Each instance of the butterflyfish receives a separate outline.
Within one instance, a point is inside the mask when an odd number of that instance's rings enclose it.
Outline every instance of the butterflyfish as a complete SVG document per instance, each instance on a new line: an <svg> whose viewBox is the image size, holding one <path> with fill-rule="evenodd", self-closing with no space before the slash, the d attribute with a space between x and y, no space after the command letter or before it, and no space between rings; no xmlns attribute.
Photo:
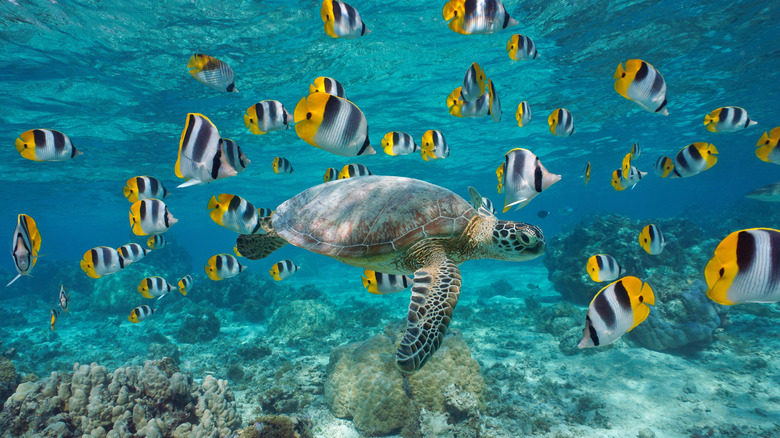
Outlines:
<svg viewBox="0 0 780 438"><path fill-rule="evenodd" d="M503 212L507 212L513 207L519 209L525 206L537 195L561 179L561 175L551 173L544 167L539 158L528 149L516 148L505 154L505 162L503 180L503 187L505 196Z"/></svg>
<svg viewBox="0 0 780 438"><path fill-rule="evenodd" d="M291 260L287 259L288 260L283 260L273 265L269 271L269 273L274 280L279 281L285 280L295 274L300 268Z"/></svg>
<svg viewBox="0 0 780 438"><path fill-rule="evenodd" d="M622 169L617 169L612 173L611 184L616 191L621 191L629 188L633 189L638 182L647 175L647 172L641 171L634 166L630 166L628 173L623 173Z"/></svg>
<svg viewBox="0 0 780 438"><path fill-rule="evenodd" d="M502 112L500 104L500 100L494 85L493 80L489 78L487 86L489 94L489 112L494 122L498 122L501 120Z"/></svg>
<svg viewBox="0 0 780 438"><path fill-rule="evenodd" d="M647 111L661 114L668 115L666 95L666 84L663 77L652 65L639 59L633 59L626 61L624 69L622 62L619 64L614 75L615 82L614 87L617 93L629 100L634 102Z"/></svg>
<svg viewBox="0 0 780 438"><path fill-rule="evenodd" d="M589 162L588 161L582 172L582 178L584 179L584 183L587 187L590 177L591 169L591 163Z"/></svg>
<svg viewBox="0 0 780 438"><path fill-rule="evenodd" d="M487 79L482 68L478 63L474 62L467 70L464 76L463 84L460 90L461 99L467 101L474 101L484 94L486 90Z"/></svg>
<svg viewBox="0 0 780 438"><path fill-rule="evenodd" d="M532 119L532 113L529 105L527 101L522 101L518 106L515 114L518 126L520 127L524 127L528 125Z"/></svg>
<svg viewBox="0 0 780 438"><path fill-rule="evenodd" d="M318 93L316 92L324 93L347 99L344 87L340 82L330 77L317 77L310 85L309 90L309 94Z"/></svg>
<svg viewBox="0 0 780 438"><path fill-rule="evenodd" d="M57 320L59 316L59 312L56 309L52 308L50 310L50 327L52 331L55 331L55 325Z"/></svg>
<svg viewBox="0 0 780 438"><path fill-rule="evenodd" d="M236 173L241 173L246 169L251 162L235 141L228 139L222 139L222 150L230 166L233 167Z"/></svg>
<svg viewBox="0 0 780 438"><path fill-rule="evenodd" d="M124 259L127 266L128 265L141 259L148 254L152 250L144 248L138 243L128 243L116 249Z"/></svg>
<svg viewBox="0 0 780 438"><path fill-rule="evenodd" d="M497 180L498 180L497 191L499 194L503 192L504 173L505 169L505 162L502 162L497 168L495 174L496 172Z"/></svg>
<svg viewBox="0 0 780 438"><path fill-rule="evenodd" d="M321 17L324 23L324 29L326 34L334 38L342 38L353 39L364 35L370 32L362 20L358 11L352 6L344 2L337 0L323 0L321 8Z"/></svg>
<svg viewBox="0 0 780 438"><path fill-rule="evenodd" d="M157 235L150 236L147 240L147 247L153 250L160 249L166 246L168 242L163 234L155 234Z"/></svg>
<svg viewBox="0 0 780 438"><path fill-rule="evenodd" d="M490 113L490 97L487 92L475 100L471 101L463 100L460 95L462 87L458 87L448 96L447 101L448 110L451 115L458 117L487 117Z"/></svg>
<svg viewBox="0 0 780 438"><path fill-rule="evenodd" d="M534 41L528 36L520 34L514 34L509 39L506 46L506 50L510 59L517 61L520 60L522 61L536 59L538 54Z"/></svg>
<svg viewBox="0 0 780 438"><path fill-rule="evenodd" d="M34 161L65 161L82 154L82 152L77 150L73 145L71 139L66 135L58 131L47 129L34 129L23 132L15 142L15 147L22 157Z"/></svg>
<svg viewBox="0 0 780 438"><path fill-rule="evenodd" d="M189 113L187 117L187 121L181 135L178 155L175 167L176 176L187 181L177 187L184 187L211 182L221 178L234 176L238 173L230 164L225 152L217 129L209 119L201 114Z"/></svg>
<svg viewBox="0 0 780 438"><path fill-rule="evenodd" d="M17 224L14 231L12 242L12 249L11 253L14 265L18 274L5 286L8 287L23 275L29 276L32 269L36 263L41 245L41 237L35 222L31 217L25 214L19 214L17 217Z"/></svg>
<svg viewBox="0 0 780 438"><path fill-rule="evenodd" d="M640 145L636 142L632 144L629 154L631 155L631 159L634 159L640 157L642 151Z"/></svg>
<svg viewBox="0 0 780 438"><path fill-rule="evenodd" d="M339 173L338 179L344 179L356 177L372 175L368 167L360 163L353 163L344 166Z"/></svg>
<svg viewBox="0 0 780 438"><path fill-rule="evenodd" d="M387 294L400 292L410 287L413 282L412 278L405 275L387 274L367 269L363 272L362 279L363 285L367 291L373 294Z"/></svg>
<svg viewBox="0 0 780 438"><path fill-rule="evenodd" d="M744 129L757 123L748 116L747 111L740 107L729 106L720 108L714 110L705 116L703 122L706 129L712 132L732 132Z"/></svg>
<svg viewBox="0 0 780 438"><path fill-rule="evenodd" d="M368 125L364 114L358 107L348 100L329 94L315 93L301 99L296 106L294 113L295 129L299 137L311 145L320 148L337 155L346 156L371 155L376 153L370 144L368 136Z"/></svg>
<svg viewBox="0 0 780 438"><path fill-rule="evenodd" d="M654 166L654 170L655 174L663 178L667 177L673 172L674 168L674 161L670 158L666 156L660 156L656 161Z"/></svg>
<svg viewBox="0 0 780 438"><path fill-rule="evenodd" d="M674 169L671 176L673 178L694 176L710 168L716 164L718 151L714 145L703 142L697 142L684 147L676 155L674 161Z"/></svg>
<svg viewBox="0 0 780 438"><path fill-rule="evenodd" d="M260 225L260 216L255 206L245 199L235 195L223 193L217 196L213 196L210 200L207 207L210 212L210 217L215 223L239 234L254 234L258 233L263 234L264 232Z"/></svg>
<svg viewBox="0 0 780 438"><path fill-rule="evenodd" d="M163 201L156 199L147 199L136 202L130 207L129 218L131 228L134 234L141 236L142 235L159 234L167 231L168 228L179 221L172 215Z"/></svg>
<svg viewBox="0 0 780 438"><path fill-rule="evenodd" d="M496 214L496 210L492 201L488 198L481 196L475 188L469 186L470 202L473 207L478 210L481 208L489 212L494 215Z"/></svg>
<svg viewBox="0 0 780 438"><path fill-rule="evenodd" d="M128 317L128 320L133 323L138 323L146 319L156 311L156 309L151 307L147 305L142 305L133 309Z"/></svg>
<svg viewBox="0 0 780 438"><path fill-rule="evenodd" d="M228 92L238 92L235 86L234 79L234 72L228 64L216 58L203 54L197 53L189 59L187 66L190 74L197 80L203 84L219 91Z"/></svg>
<svg viewBox="0 0 780 438"><path fill-rule="evenodd" d="M274 100L264 100L255 104L248 108L243 118L246 127L255 135L262 135L270 132L291 129L289 124L292 120L292 116L285 108L281 102Z"/></svg>
<svg viewBox="0 0 780 438"><path fill-rule="evenodd" d="M411 135L405 132L396 131L386 133L381 142L384 152L388 155L394 156L403 155L407 155L418 152L420 148Z"/></svg>
<svg viewBox="0 0 780 438"><path fill-rule="evenodd" d="M209 279L216 281L234 277L247 268L240 264L234 255L227 254L219 254L211 257L208 261L204 268Z"/></svg>
<svg viewBox="0 0 780 438"><path fill-rule="evenodd" d="M421 146L420 150L423 160L427 161L437 159L443 159L449 157L450 153L450 148L445 138L441 132L437 130L428 130L423 135L421 141Z"/></svg>
<svg viewBox="0 0 780 438"><path fill-rule="evenodd" d="M655 298L652 288L637 277L627 276L606 286L599 291L590 303L587 313L585 326L582 339L578 345L580 349L607 345L615 341L645 320L651 311L649 305L655 305Z"/></svg>
<svg viewBox="0 0 780 438"><path fill-rule="evenodd" d="M768 228L753 228L732 232L718 244L711 259L706 266L704 272L708 287L707 296L718 304L729 305L749 302L762 303L772 303L780 301L780 230Z"/></svg>
<svg viewBox="0 0 780 438"><path fill-rule="evenodd" d="M145 199L164 199L169 193L160 181L156 178L149 176L137 176L128 179L123 189L124 196L132 203Z"/></svg>
<svg viewBox="0 0 780 438"><path fill-rule="evenodd" d="M519 24L514 18L510 17L501 1L497 0L450 0L444 5L442 13L444 20L449 22L449 28L453 31L463 35L480 34L489 34L497 32L509 27Z"/></svg>
<svg viewBox="0 0 780 438"><path fill-rule="evenodd" d="M327 168L323 176L323 181L325 182L329 182L334 180L338 178L339 171L334 168L331 167Z"/></svg>
<svg viewBox="0 0 780 438"><path fill-rule="evenodd" d="M650 255L657 255L661 253L666 245L666 242L660 228L654 224L649 224L642 229L638 237L640 246Z"/></svg>
<svg viewBox="0 0 780 438"><path fill-rule="evenodd" d="M177 284L179 292L185 297L191 289L194 283L194 278L190 275L186 275L179 280Z"/></svg>
<svg viewBox="0 0 780 438"><path fill-rule="evenodd" d="M64 287L64 285L61 285L58 298L59 305L61 310L65 312L69 312L70 294Z"/></svg>
<svg viewBox="0 0 780 438"><path fill-rule="evenodd" d="M293 172L293 168L291 162L287 159L283 157L275 157L272 162L272 169L274 173L279 174L289 174Z"/></svg>
<svg viewBox="0 0 780 438"><path fill-rule="evenodd" d="M153 276L142 279L137 288L138 292L145 298L160 298L174 290L175 288L162 277L158 276Z"/></svg>
<svg viewBox="0 0 780 438"><path fill-rule="evenodd" d="M596 282L613 281L617 279L625 273L624 269L619 265L615 258L607 254L596 254L589 258L586 264L586 270L590 277Z"/></svg>
<svg viewBox="0 0 780 438"><path fill-rule="evenodd" d="M757 148L755 152L757 157L763 161L776 164L780 164L780 148L778 148L778 142L780 139L780 127L776 127L770 131L763 134L756 144Z"/></svg>
<svg viewBox="0 0 780 438"><path fill-rule="evenodd" d="M548 122L550 131L553 135L565 137L571 135L575 132L574 127L574 121L573 116L570 111L564 108L560 108L553 111L548 117Z"/></svg>
<svg viewBox="0 0 780 438"><path fill-rule="evenodd" d="M90 278L98 278L118 272L126 266L126 262L119 252L113 248L103 246L99 246L86 251L80 263L81 268Z"/></svg>

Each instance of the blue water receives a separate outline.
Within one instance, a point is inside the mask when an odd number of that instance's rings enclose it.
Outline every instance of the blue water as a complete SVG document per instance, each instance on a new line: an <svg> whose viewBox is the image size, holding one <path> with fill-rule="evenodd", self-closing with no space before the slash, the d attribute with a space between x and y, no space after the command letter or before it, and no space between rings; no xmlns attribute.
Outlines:
<svg viewBox="0 0 780 438"><path fill-rule="evenodd" d="M116 246L139 239L130 233L127 201L121 193L125 180L136 175L155 175L172 193L165 201L179 221L166 235L191 254L196 276L210 255L232 251L236 235L212 222L205 207L211 196L229 192L246 198L259 207L273 208L296 193L321 182L325 169L355 162L366 164L374 174L409 176L444 186L467 198L470 185L501 207L503 195L496 194L495 169L510 148L526 147L539 156L547 169L563 178L522 209L498 217L538 224L550 239L591 214L617 213L634 219L727 217L738 209L749 218L751 208L767 209L767 204L742 200L746 192L780 180L780 166L757 160L753 147L762 133L780 125L780 50L780 1L506 1L505 6L521 25L492 35L461 36L450 31L441 16L441 3L403 0L395 2L353 1L372 33L357 40L333 39L323 33L318 1L90 1L0 0L0 145L0 227L10 239L18 213L34 217L42 235L44 260L78 271L82 253L97 245ZM248 107L263 99L280 100L291 113L315 76L333 76L343 84L349 97L365 114L376 155L352 158L338 157L304 143L292 130L255 137L244 127L242 117ZM223 136L237 141L252 162L243 174L201 186L179 189L174 169L180 135L188 112L206 114ZM472 62L478 62L497 87L504 114L500 124L489 119L459 119L449 115L444 101ZM614 92L612 77L617 64L638 57L655 66L666 79L669 117L649 113ZM19 133L40 127L65 132L84 154L68 162L43 163L24 160L12 146ZM720 153L717 165L699 175L683 179L660 179L651 172L658 155L672 156L685 145L701 141L713 143ZM381 152L381 136L392 130L406 131L418 140L427 129L440 129L451 147L451 157L426 163L417 155L390 157ZM219 58L233 67L238 94L219 93L195 81L186 70L187 59L198 51ZM701 124L704 115L721 106L742 106L759 125L734 133L711 133ZM610 175L636 141L643 153L633 164L650 174L633 189L617 192L609 185ZM505 53L506 40L514 33L529 34L535 41L541 57L533 61L513 62ZM320 276L357 271L288 246L276 255L320 266ZM559 106L573 113L576 133L566 138L551 136L545 118ZM514 112L521 100L529 101L534 120L524 129L515 125ZM273 174L270 164L275 155L289 158L295 170L290 176ZM7 301L26 293L24 277L0 294ZM520 270L519 265L480 263L471 269ZM244 261L251 269L262 273L275 259ZM591 181L586 187L579 175L588 160L592 165ZM0 272L15 273L10 257L0 257ZM742 223L777 228L780 223ZM549 218L536 217L539 209L551 212Z"/></svg>

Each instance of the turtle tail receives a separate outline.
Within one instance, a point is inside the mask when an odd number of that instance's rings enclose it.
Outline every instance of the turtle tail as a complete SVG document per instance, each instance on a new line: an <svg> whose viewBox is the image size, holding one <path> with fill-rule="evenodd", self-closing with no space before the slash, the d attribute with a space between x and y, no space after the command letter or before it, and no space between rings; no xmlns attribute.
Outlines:
<svg viewBox="0 0 780 438"><path fill-rule="evenodd" d="M261 259L287 244L287 241L280 237L275 231L265 234L238 235L236 248L240 254L251 260Z"/></svg>

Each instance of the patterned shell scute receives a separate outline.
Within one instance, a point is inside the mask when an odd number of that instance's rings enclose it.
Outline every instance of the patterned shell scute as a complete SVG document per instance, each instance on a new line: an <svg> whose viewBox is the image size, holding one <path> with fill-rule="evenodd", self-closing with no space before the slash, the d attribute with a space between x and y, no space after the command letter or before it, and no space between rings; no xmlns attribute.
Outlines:
<svg viewBox="0 0 780 438"><path fill-rule="evenodd" d="M304 191L280 205L273 214L273 226L277 233L293 245L321 254L342 257L362 257L387 255L399 252L427 237L456 237L460 235L476 211L462 198L449 190L420 180L390 176L365 176L333 181L313 187Z"/></svg>

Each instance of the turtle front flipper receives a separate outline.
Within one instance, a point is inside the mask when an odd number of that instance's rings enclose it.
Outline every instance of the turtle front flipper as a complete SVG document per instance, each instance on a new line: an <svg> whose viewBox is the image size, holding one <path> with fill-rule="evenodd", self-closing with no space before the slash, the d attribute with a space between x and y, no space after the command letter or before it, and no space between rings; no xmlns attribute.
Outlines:
<svg viewBox="0 0 780 438"><path fill-rule="evenodd" d="M236 248L240 254L248 259L253 260L261 259L287 244L287 241L280 237L274 232L265 234L238 235Z"/></svg>
<svg viewBox="0 0 780 438"><path fill-rule="evenodd" d="M459 298L461 283L461 275L457 266L450 258L442 258L416 271L412 288L412 295L407 317L407 325L405 334L398 347L396 355L396 366L404 373L419 371L440 346L446 333L455 307Z"/></svg>

